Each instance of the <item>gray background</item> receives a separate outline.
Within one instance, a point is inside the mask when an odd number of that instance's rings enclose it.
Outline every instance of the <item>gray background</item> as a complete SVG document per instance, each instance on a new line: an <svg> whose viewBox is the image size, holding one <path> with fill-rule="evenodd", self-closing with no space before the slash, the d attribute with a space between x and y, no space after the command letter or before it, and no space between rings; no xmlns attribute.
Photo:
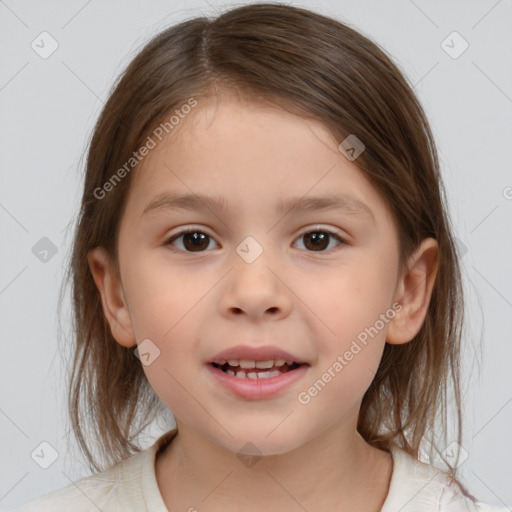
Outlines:
<svg viewBox="0 0 512 512"><path fill-rule="evenodd" d="M220 6L241 5L228 2L183 1L163 2L78 0L54 2L0 0L1 65L0 70L0 164L2 184L0 191L0 221L2 240L0 259L1 357L0 386L0 508L8 509L88 474L77 451L68 445L62 357L58 349L57 301L81 190L82 157L89 135L114 79L144 43L164 27L194 15L218 13ZM384 47L410 80L429 117L438 147L456 234L465 251L462 261L468 298L468 320L464 356L465 438L463 446L470 456L461 467L462 480L481 501L496 504L512 504L511 469L512 390L510 383L512 312L512 174L510 154L512 135L512 0L459 1L320 1L291 2L347 22ZM47 470L40 467L30 456L44 441L53 446L60 456ZM58 43L58 49L45 60L30 46L44 30ZM46 236L58 251L43 261L32 250ZM161 431L158 427L144 442L147 447ZM451 33L456 30L470 46L460 55L464 42ZM68 318L62 318L63 330L69 328Z"/></svg>

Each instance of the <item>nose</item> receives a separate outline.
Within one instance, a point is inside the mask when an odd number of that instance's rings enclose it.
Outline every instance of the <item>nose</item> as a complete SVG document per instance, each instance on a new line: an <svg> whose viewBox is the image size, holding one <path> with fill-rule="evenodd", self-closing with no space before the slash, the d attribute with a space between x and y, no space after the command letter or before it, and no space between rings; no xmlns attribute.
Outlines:
<svg viewBox="0 0 512 512"><path fill-rule="evenodd" d="M260 321L264 318L280 319L289 315L291 308L290 290L287 285L286 280L275 260L269 257L265 250L260 255L252 261L235 253L231 270L226 277L226 282L222 297L219 304L221 314L228 316L239 316L244 314L252 321Z"/></svg>

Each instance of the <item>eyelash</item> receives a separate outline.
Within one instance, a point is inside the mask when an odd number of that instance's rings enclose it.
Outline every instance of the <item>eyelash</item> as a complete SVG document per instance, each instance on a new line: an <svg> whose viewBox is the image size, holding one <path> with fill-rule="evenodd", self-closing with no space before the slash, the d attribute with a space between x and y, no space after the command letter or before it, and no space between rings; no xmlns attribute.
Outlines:
<svg viewBox="0 0 512 512"><path fill-rule="evenodd" d="M200 229L194 228L188 228L173 235L166 241L164 245L168 246L171 251L178 252L182 252L190 254L200 253L207 252L207 250L201 251L190 251L178 249L171 244L182 236L189 233L201 233L205 235L212 240L214 240L212 236L205 232ZM342 245L347 245L347 242L343 239L335 232L327 229L314 229L302 233L296 240L299 240L308 234L315 233L325 233L334 238L340 242L334 249L317 251L308 251L306 252L319 253L326 253L337 249Z"/></svg>

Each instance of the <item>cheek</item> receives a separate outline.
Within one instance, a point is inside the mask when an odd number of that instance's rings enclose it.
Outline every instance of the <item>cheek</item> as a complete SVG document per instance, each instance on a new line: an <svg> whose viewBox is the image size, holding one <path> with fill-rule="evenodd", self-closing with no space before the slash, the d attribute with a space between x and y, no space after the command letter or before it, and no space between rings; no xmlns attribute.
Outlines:
<svg viewBox="0 0 512 512"><path fill-rule="evenodd" d="M199 282L194 281L194 276L189 274L185 280L182 274L166 260L165 253L159 251L152 257L134 254L132 259L126 267L126 286L127 294L130 298L129 305L130 315L137 340L148 338L153 339L159 343L164 343L176 330L198 303L205 292L206 285L202 286Z"/></svg>
<svg viewBox="0 0 512 512"><path fill-rule="evenodd" d="M160 379L164 379L165 387L170 390L169 379L176 384L169 374L182 382L195 363L199 369L203 362L197 356L198 352L200 319L205 315L204 309L209 304L205 297L218 280L213 277L209 280L196 274L180 272L166 260L165 255L159 254L142 264L143 258L133 258L131 265L127 267L127 293L130 298L130 314L135 335L138 343L148 338L155 347L155 353L159 354L154 363L144 368L149 378L155 379L155 390L160 389Z"/></svg>
<svg viewBox="0 0 512 512"><path fill-rule="evenodd" d="M135 334L138 344L147 339L152 343L146 342L150 353L156 354L149 365L143 365L143 369L150 384L155 392L170 410L182 413L191 410L190 392L194 396L200 394L189 377L196 370L192 367L197 364L197 370L203 364L198 356L198 316L204 313L201 299L212 285L188 275L186 279L169 265L161 261L140 265L134 264L130 269L130 285L130 313ZM184 392L183 385L188 392Z"/></svg>
<svg viewBox="0 0 512 512"><path fill-rule="evenodd" d="M330 339L341 348L365 329L371 327L390 306L389 299L392 289L389 273L374 259L366 258L360 258L357 264L343 266L322 276L316 276L314 287L310 281L303 283L303 289L307 291L307 305L313 315L309 317L317 324L324 325L325 339Z"/></svg>
<svg viewBox="0 0 512 512"><path fill-rule="evenodd" d="M307 296L308 315L311 331L317 334L316 338L319 355L316 377L326 384L324 398L338 403L355 404L361 399L373 380L381 359L385 343L385 338L391 315L385 316L388 311L392 284L389 271L386 271L384 263L380 263L377 258L361 257L356 264L344 266L315 281L317 285L313 288L309 282L309 292Z"/></svg>

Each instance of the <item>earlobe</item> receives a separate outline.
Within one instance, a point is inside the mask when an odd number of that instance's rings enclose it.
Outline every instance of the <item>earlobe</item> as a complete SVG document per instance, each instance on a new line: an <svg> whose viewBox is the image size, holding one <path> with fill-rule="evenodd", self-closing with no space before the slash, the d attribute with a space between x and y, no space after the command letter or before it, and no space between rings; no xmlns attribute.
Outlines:
<svg viewBox="0 0 512 512"><path fill-rule="evenodd" d="M119 272L112 263L106 250L102 247L97 247L88 252L87 256L90 270L97 288L100 294L104 314L110 326L111 332L113 336L120 345L127 347L135 346L136 342L133 332L130 314L123 293Z"/></svg>
<svg viewBox="0 0 512 512"><path fill-rule="evenodd" d="M412 340L420 330L425 320L437 274L439 259L439 247L437 241L432 238L425 238L409 258L407 271L401 276L393 302L399 302L402 306L389 325L386 337L386 341L391 344L403 344Z"/></svg>

